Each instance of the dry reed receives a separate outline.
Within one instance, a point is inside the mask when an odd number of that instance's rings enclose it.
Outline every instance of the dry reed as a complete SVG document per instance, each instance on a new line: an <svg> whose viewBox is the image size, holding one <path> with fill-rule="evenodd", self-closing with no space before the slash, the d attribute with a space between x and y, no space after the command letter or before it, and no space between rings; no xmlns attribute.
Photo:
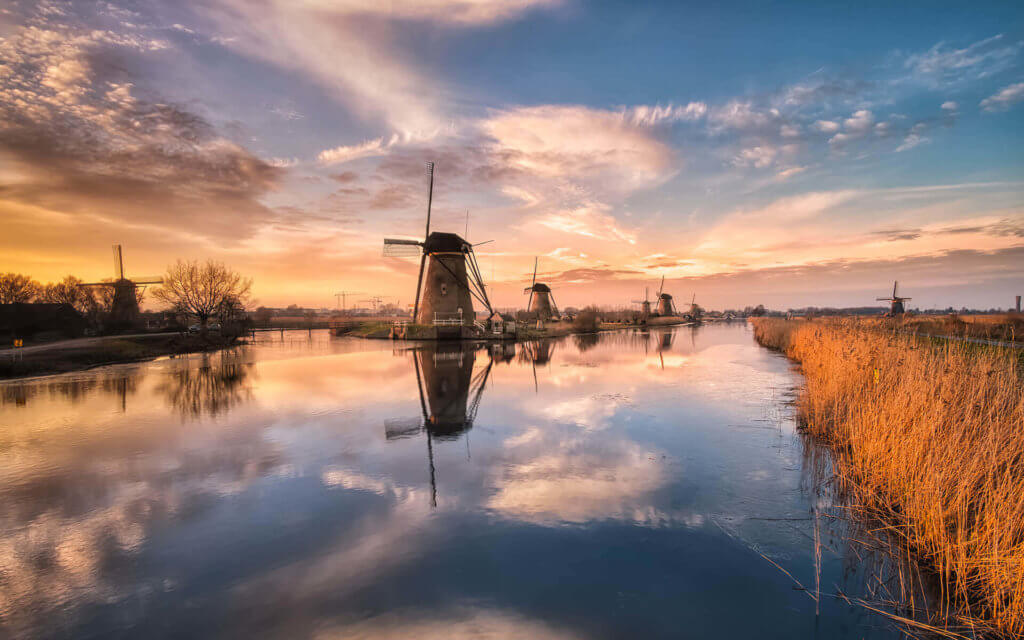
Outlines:
<svg viewBox="0 0 1024 640"><path fill-rule="evenodd" d="M766 318L754 322L755 337L762 345L781 350L800 363L807 385L797 404L808 431L832 450L835 477L857 507L888 525L888 533L935 575L946 619L1012 636L1024 635L1024 396L1020 355L1012 350L952 342L937 345L908 336L873 330L851 321L790 321Z"/></svg>

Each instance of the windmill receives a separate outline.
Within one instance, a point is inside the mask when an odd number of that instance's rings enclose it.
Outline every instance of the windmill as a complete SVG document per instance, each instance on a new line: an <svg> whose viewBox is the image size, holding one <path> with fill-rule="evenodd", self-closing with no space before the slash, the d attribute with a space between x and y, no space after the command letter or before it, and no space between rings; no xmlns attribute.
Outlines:
<svg viewBox="0 0 1024 640"><path fill-rule="evenodd" d="M664 281L664 277L663 275L657 298L657 315L668 317L676 315L673 298L670 294L663 292Z"/></svg>
<svg viewBox="0 0 1024 640"><path fill-rule="evenodd" d="M891 297L883 298L877 298L878 301L886 301L891 303L890 315L895 316L905 313L904 302L912 299L909 297L900 297L898 294L898 281L894 281L893 291Z"/></svg>
<svg viewBox="0 0 1024 640"><path fill-rule="evenodd" d="M485 307L490 317L494 313L489 301L472 245L456 233L430 232L430 224L434 175L434 162L427 162L429 185L425 235L423 240L384 238L383 254L389 257L421 255L413 314L413 321L418 324L440 326L472 326L475 322L473 303L474 298Z"/></svg>
<svg viewBox="0 0 1024 640"><path fill-rule="evenodd" d="M422 417L411 420L393 420L385 422L385 436L387 440L401 439L415 436L422 432L426 432L429 471L433 507L437 505L437 486L433 450L434 440L455 440L466 434L468 448L468 434L476 418L483 392L486 387L494 361L490 360L485 368L474 371L477 347L447 346L439 345L412 351Z"/></svg>
<svg viewBox="0 0 1024 640"><path fill-rule="evenodd" d="M703 311L700 306L695 303L695 292L691 299L689 315L690 320L699 322L701 319Z"/></svg>
<svg viewBox="0 0 1024 640"><path fill-rule="evenodd" d="M94 283L83 283L80 287L107 287L111 295L110 309L107 323L110 328L127 328L137 323L139 315L139 298L147 285L156 284L162 284L162 278L156 276L130 279L125 277L123 256L121 244L113 245L114 268L115 274L114 280Z"/></svg>
<svg viewBox="0 0 1024 640"><path fill-rule="evenodd" d="M524 294L528 292L530 296L528 300L527 309L528 313L536 313L538 320L557 320L560 316L551 291L550 287L543 283L536 282L536 277L538 262L536 256L531 286L524 289Z"/></svg>
<svg viewBox="0 0 1024 640"><path fill-rule="evenodd" d="M633 300L632 303L641 305L641 317L645 319L651 316L651 302L649 299L649 289L645 286L643 300Z"/></svg>

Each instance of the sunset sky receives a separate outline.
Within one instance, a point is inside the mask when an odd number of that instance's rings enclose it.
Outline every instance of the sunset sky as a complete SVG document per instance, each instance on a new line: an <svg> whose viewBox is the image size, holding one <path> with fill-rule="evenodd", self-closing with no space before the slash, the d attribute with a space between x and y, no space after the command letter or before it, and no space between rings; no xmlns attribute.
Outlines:
<svg viewBox="0 0 1024 640"><path fill-rule="evenodd" d="M426 160L437 162L433 229L462 233L479 243L478 259L498 306L523 305L534 257L560 305L626 305L663 277L674 296L719 309L761 303L771 307L872 305L898 278L913 307L1008 307L1024 289L1024 3L856 3L689 3L589 2L582 0L217 0L77 2L13 0L0 11L0 271L25 272L44 282L72 274L90 281L113 276L110 244L122 243L129 275L159 275L175 258L221 260L253 279L255 301L268 305L334 306L336 291L351 290L411 303L416 263L380 255L384 236L422 237L426 205Z"/></svg>

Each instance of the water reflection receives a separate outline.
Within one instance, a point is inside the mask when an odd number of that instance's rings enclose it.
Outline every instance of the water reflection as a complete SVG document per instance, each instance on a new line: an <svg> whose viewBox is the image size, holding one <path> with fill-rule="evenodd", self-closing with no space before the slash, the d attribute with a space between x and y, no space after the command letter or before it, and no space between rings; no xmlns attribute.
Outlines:
<svg viewBox="0 0 1024 640"><path fill-rule="evenodd" d="M0 408L0 506L0 636L271 637L590 637L803 637L815 630L814 605L752 549L764 551L811 585L814 560L802 519L815 502L801 483L802 449L778 390L796 382L785 360L757 349L743 326L633 330L524 343L410 345L320 337L294 345L279 339L237 350L0 386L9 403ZM827 603L818 621L823 637L886 637L838 603ZM822 584L845 583L843 557L827 556Z"/></svg>
<svg viewBox="0 0 1024 640"><path fill-rule="evenodd" d="M168 404L181 415L193 418L204 416L212 417L228 411L234 407L251 399L251 392L254 364L246 361L244 352L239 349L212 354L204 353L180 364L156 386L156 391L166 398Z"/></svg>

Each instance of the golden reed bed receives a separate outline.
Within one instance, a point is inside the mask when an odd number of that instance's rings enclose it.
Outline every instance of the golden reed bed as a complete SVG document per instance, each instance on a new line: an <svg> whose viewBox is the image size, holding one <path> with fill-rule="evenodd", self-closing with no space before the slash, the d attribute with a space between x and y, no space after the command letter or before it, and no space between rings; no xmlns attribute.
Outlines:
<svg viewBox="0 0 1024 640"><path fill-rule="evenodd" d="M951 341L940 343L884 331L847 320L806 321L766 318L754 320L755 337L762 345L782 351L800 364L807 384L797 406L809 432L833 451L835 478L857 508L887 524L901 547L913 553L925 569L936 574L945 618L977 631L988 630L1011 637L1024 634L1024 378L1023 351Z"/></svg>

